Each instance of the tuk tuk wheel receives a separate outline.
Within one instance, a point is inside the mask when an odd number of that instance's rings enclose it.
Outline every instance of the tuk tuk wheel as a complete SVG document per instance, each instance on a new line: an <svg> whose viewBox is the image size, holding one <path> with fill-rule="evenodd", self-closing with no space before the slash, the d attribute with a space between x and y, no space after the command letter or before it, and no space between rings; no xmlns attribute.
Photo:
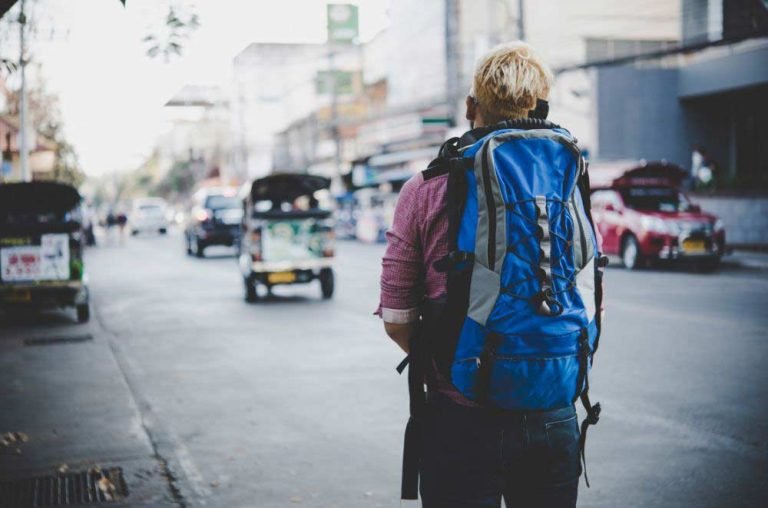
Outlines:
<svg viewBox="0 0 768 508"><path fill-rule="evenodd" d="M253 303L257 302L259 298L258 291L256 286L256 282L248 278L244 278L245 292L245 301L249 303Z"/></svg>
<svg viewBox="0 0 768 508"><path fill-rule="evenodd" d="M89 321L90 317L90 308L88 304L78 304L76 307L77 321L80 323L85 323Z"/></svg>
<svg viewBox="0 0 768 508"><path fill-rule="evenodd" d="M334 290L334 274L331 268L321 269L319 277L321 287L322 295L324 299L329 299L333 296Z"/></svg>

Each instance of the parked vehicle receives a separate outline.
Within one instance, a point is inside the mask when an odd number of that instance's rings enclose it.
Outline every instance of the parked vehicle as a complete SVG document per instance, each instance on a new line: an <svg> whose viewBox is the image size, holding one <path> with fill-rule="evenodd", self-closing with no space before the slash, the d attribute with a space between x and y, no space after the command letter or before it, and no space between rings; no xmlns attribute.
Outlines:
<svg viewBox="0 0 768 508"><path fill-rule="evenodd" d="M132 208L128 218L129 227L132 235L151 232L154 233L166 234L169 224L167 216L168 207L164 199L153 197L149 198L141 198L134 200Z"/></svg>
<svg viewBox="0 0 768 508"><path fill-rule="evenodd" d="M33 182L29 183L12 183L0 185L0 306L7 308L17 306L40 308L45 307L75 307L78 322L87 322L90 316L89 295L85 274L82 254L83 248L82 219L80 208L81 196L75 188L65 184L50 182Z"/></svg>
<svg viewBox="0 0 768 508"><path fill-rule="evenodd" d="M203 257L206 248L214 245L235 246L239 240L240 226L243 215L242 202L237 196L237 190L233 188L217 188L202 188L194 194L191 208L188 214L185 229L185 242L187 254Z"/></svg>
<svg viewBox="0 0 768 508"><path fill-rule="evenodd" d="M330 204L324 207L319 195L325 191L328 203L332 200L327 190L330 186L330 179L318 176L286 173L268 176L254 181L242 200L244 213L239 254L239 263L244 283L246 301L253 302L259 299L259 287L263 286L270 290L274 285L304 283L319 280L323 298L331 298L334 291L334 274L332 269L335 239Z"/></svg>
<svg viewBox="0 0 768 508"><path fill-rule="evenodd" d="M704 212L680 190L681 184L687 173L682 168L664 163L648 163L632 167L607 183L594 184L591 199L593 216L603 241L603 249L606 254L619 255L627 268L635 269L655 260L691 260L704 269L716 269L725 250L725 233L722 222L715 216ZM590 169L591 173L599 176L599 167Z"/></svg>

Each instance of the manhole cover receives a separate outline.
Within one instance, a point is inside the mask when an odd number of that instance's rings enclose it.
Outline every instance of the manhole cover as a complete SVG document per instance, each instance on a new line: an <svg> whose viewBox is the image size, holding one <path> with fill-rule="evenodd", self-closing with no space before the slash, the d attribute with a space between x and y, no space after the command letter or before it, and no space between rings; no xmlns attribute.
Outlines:
<svg viewBox="0 0 768 508"><path fill-rule="evenodd" d="M0 481L0 508L38 508L75 505L107 503L121 500L127 496L127 489L121 468L112 468L104 470L94 469L85 472L77 472L46 476L42 476L11 481Z"/></svg>
<svg viewBox="0 0 768 508"><path fill-rule="evenodd" d="M83 334L82 335L60 336L43 337L33 338L28 338L24 340L24 346L41 346L57 344L64 344L85 342L93 340L92 334Z"/></svg>

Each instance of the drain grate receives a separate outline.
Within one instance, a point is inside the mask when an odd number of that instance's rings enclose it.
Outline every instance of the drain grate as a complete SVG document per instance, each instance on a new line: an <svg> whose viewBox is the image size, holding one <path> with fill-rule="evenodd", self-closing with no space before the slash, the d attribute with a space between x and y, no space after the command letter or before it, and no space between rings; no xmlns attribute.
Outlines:
<svg viewBox="0 0 768 508"><path fill-rule="evenodd" d="M40 508L74 505L107 503L121 500L127 496L127 489L121 468L100 469L95 468L85 472L77 472L60 474L53 476L43 476L12 481L0 481L0 508Z"/></svg>
<svg viewBox="0 0 768 508"><path fill-rule="evenodd" d="M28 338L24 340L24 346L42 346L58 344L80 343L93 340L92 334L83 334L81 335L61 336L57 336L33 338Z"/></svg>

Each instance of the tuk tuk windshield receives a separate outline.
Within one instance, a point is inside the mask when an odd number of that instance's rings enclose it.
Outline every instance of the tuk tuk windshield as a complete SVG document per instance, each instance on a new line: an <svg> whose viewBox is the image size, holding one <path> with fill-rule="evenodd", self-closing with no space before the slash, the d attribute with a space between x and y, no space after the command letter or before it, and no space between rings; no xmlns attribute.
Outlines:
<svg viewBox="0 0 768 508"><path fill-rule="evenodd" d="M292 217L328 217L332 209L333 199L328 189L330 185L330 180L326 178L312 175L296 174L276 174L254 181L250 193L251 212L254 217L267 218Z"/></svg>

